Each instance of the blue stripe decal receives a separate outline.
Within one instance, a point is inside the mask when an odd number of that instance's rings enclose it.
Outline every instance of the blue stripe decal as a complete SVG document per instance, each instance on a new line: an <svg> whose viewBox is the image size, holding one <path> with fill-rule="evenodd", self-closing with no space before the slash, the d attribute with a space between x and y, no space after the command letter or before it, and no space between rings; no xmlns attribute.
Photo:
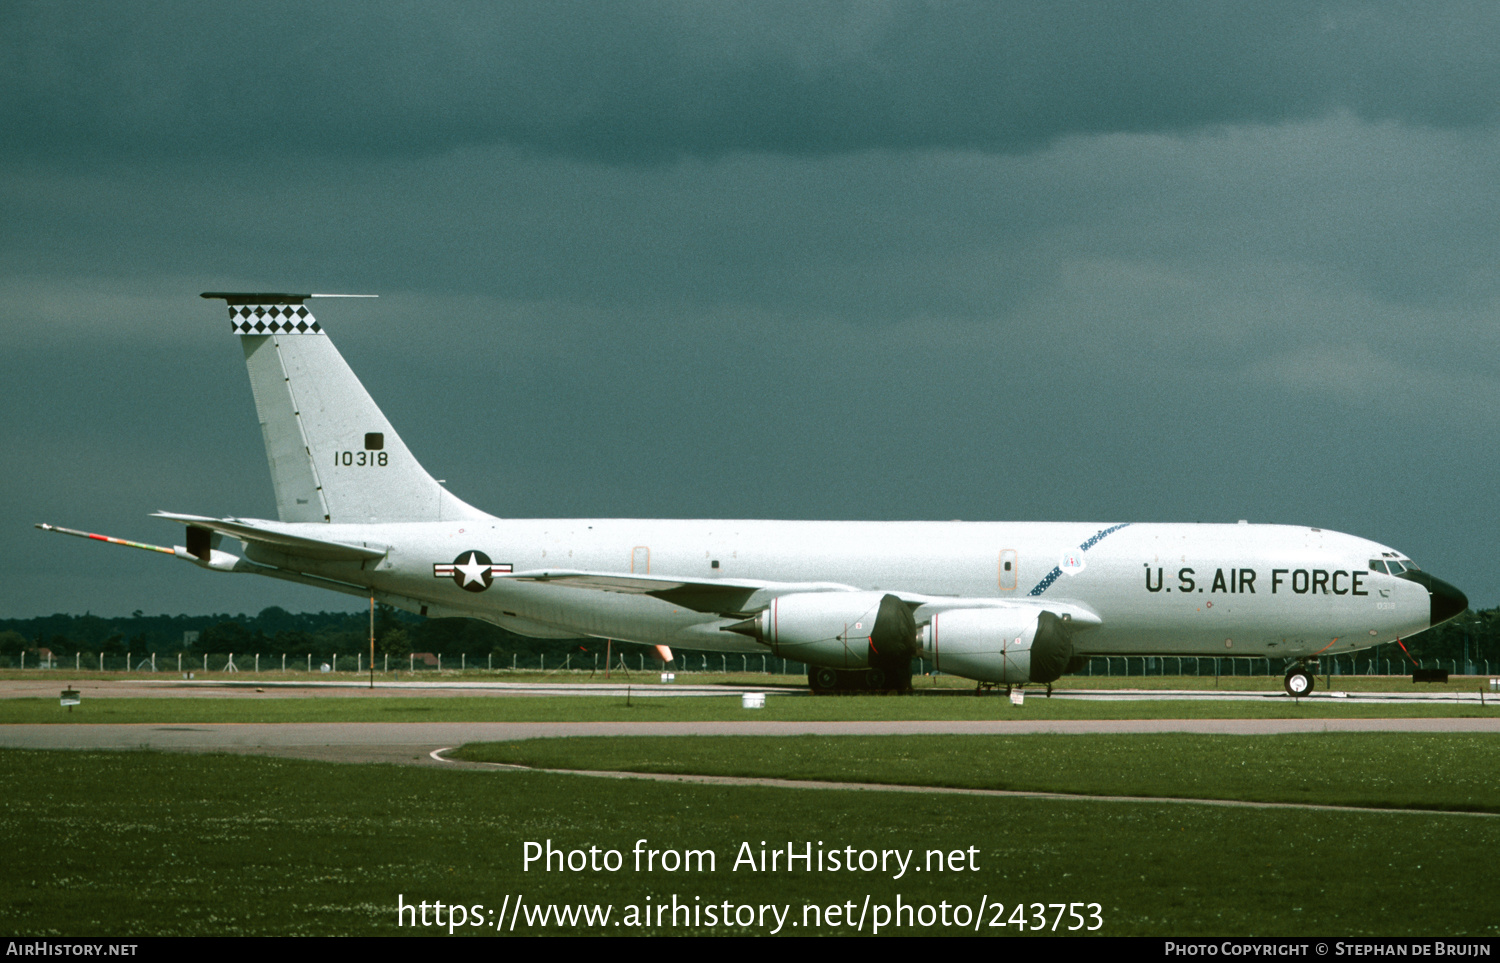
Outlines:
<svg viewBox="0 0 1500 963"><path fill-rule="evenodd" d="M1061 575L1061 571L1060 567L1055 567L1030 591L1029 595L1034 596L1039 596Z"/></svg>
<svg viewBox="0 0 1500 963"><path fill-rule="evenodd" d="M1080 551L1086 552L1109 535L1129 525L1131 523L1122 523L1101 530L1079 545ZM1029 592L1029 596L1038 596L1045 592L1062 574L1061 566L1056 566Z"/></svg>

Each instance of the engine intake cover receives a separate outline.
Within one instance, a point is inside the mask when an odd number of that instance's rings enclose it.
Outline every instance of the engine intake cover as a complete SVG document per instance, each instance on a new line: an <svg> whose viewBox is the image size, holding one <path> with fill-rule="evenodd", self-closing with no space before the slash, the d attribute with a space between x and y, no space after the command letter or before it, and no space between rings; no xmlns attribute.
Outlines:
<svg viewBox="0 0 1500 963"><path fill-rule="evenodd" d="M823 592L793 594L774 598L768 608L755 617L725 628L765 644L778 656L820 666L847 669L863 668L873 665L898 665L917 656L916 624L909 607L896 596L878 592Z"/></svg>
<svg viewBox="0 0 1500 963"><path fill-rule="evenodd" d="M998 608L952 610L935 614L919 633L923 657L932 659L936 669L983 681L999 683L1052 682L1061 676L1073 654L1068 623L1051 612L1020 609Z"/></svg>

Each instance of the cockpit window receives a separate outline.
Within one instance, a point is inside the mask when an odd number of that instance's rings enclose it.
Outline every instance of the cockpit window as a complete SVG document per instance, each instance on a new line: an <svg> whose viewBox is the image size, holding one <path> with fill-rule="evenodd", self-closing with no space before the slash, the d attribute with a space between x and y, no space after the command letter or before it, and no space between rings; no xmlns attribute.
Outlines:
<svg viewBox="0 0 1500 963"><path fill-rule="evenodd" d="M1384 562L1378 559L1371 559L1369 563L1369 567L1372 572L1387 574L1387 569Z"/></svg>
<svg viewBox="0 0 1500 963"><path fill-rule="evenodd" d="M1389 574L1394 575L1400 575L1405 569L1402 562L1395 560L1390 560L1388 563Z"/></svg>

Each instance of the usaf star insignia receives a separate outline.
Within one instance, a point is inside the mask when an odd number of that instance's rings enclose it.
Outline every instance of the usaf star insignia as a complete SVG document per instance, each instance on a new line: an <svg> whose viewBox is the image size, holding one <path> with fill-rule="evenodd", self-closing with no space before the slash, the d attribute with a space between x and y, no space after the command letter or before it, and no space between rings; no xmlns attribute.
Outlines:
<svg viewBox="0 0 1500 963"><path fill-rule="evenodd" d="M439 578L452 578L459 587L472 592L481 592L488 588L496 575L507 574L512 571L512 564L494 564L484 553L472 550L461 554L451 563L435 563L433 567L433 576Z"/></svg>

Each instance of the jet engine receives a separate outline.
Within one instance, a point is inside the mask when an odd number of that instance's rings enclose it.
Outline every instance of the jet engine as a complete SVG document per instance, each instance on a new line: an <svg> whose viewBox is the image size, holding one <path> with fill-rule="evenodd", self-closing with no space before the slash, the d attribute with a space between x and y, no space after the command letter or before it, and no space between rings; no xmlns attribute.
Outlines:
<svg viewBox="0 0 1500 963"><path fill-rule="evenodd" d="M998 683L1051 682L1059 678L1068 665L1073 653L1068 621L1050 612L1007 608L945 610L934 615L921 627L918 637L923 658L932 660L936 669L986 682Z"/></svg>
<svg viewBox="0 0 1500 963"><path fill-rule="evenodd" d="M909 607L896 596L878 592L823 592L793 594L774 598L769 607L756 616L723 629L750 637L770 647L774 655L814 665L839 669L880 668L899 674L903 667L909 675L909 663L918 653L916 625Z"/></svg>

